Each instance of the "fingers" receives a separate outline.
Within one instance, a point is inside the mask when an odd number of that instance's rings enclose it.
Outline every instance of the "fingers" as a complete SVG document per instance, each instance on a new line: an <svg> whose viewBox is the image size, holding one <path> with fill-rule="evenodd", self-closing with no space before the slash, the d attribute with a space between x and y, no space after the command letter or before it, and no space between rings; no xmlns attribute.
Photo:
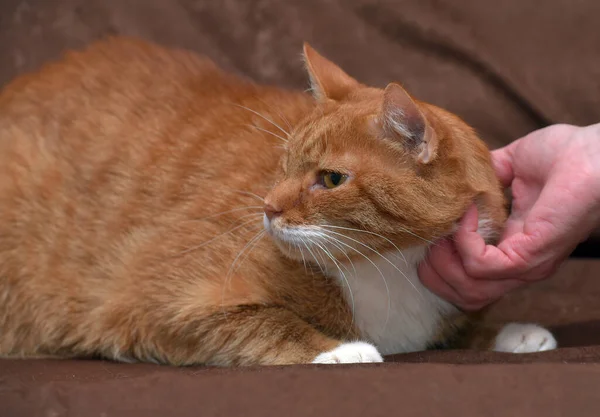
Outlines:
<svg viewBox="0 0 600 417"><path fill-rule="evenodd" d="M491 152L492 160L496 175L504 187L509 187L514 179L513 164L513 151L518 141L514 141L509 145Z"/></svg>
<svg viewBox="0 0 600 417"><path fill-rule="evenodd" d="M462 262L458 254L454 249L452 243L447 240L432 248L424 273L430 272L432 280L437 284L436 288L445 295L440 295L461 308L467 310L476 310L490 303L493 299L487 294L482 291L482 283L469 277L462 266ZM439 283L442 282L445 286Z"/></svg>
<svg viewBox="0 0 600 417"><path fill-rule="evenodd" d="M468 210L462 220L459 228L455 235L455 247L463 262L462 264L467 275L477 279L503 279L519 275L527 269L527 262L513 253L509 256L497 246L487 245L481 235L477 232L478 226L478 215L476 206L472 205Z"/></svg>
<svg viewBox="0 0 600 417"><path fill-rule="evenodd" d="M456 290L453 289L438 272L434 269L428 259L419 265L418 274L421 281L428 289L443 299L453 304L462 308L463 300Z"/></svg>
<svg viewBox="0 0 600 417"><path fill-rule="evenodd" d="M432 248L427 258L419 267L419 276L424 285L437 295L466 311L474 311L478 310L502 297L507 292L524 284L522 281L511 279L507 280L493 281L482 280L469 277L462 265L462 261L450 242L444 241Z"/></svg>

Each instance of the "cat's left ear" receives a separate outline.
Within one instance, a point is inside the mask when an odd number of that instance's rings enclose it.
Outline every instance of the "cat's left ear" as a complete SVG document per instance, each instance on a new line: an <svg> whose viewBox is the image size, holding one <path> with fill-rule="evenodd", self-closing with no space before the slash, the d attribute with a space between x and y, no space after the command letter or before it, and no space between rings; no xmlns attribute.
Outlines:
<svg viewBox="0 0 600 417"><path fill-rule="evenodd" d="M304 43L304 57L308 74L311 82L311 88L316 99L321 100L327 99L338 100L342 100L351 92L362 85L347 74L338 66L321 55L307 43Z"/></svg>
<svg viewBox="0 0 600 417"><path fill-rule="evenodd" d="M410 151L416 153L418 162L424 164L428 164L436 158L438 141L436 135L419 106L401 86L392 82L386 87L381 112L379 116L381 125L386 136L399 140Z"/></svg>

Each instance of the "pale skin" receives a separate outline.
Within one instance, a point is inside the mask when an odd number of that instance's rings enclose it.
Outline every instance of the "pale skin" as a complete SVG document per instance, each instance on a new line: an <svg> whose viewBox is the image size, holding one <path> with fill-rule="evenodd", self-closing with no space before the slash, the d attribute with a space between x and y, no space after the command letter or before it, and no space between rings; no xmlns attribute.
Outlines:
<svg viewBox="0 0 600 417"><path fill-rule="evenodd" d="M502 297L506 293L525 284L545 279L555 271L581 241L586 239L594 229L600 225L600 123L585 127L566 125L555 125L536 131L492 153L495 172L505 187L511 187L513 198L511 212L504 232L497 245L487 245L477 233L477 209L473 205L463 217L459 229L453 237L442 241L432 248L427 258L419 267L419 274L423 283L435 293L465 310L478 310Z"/></svg>

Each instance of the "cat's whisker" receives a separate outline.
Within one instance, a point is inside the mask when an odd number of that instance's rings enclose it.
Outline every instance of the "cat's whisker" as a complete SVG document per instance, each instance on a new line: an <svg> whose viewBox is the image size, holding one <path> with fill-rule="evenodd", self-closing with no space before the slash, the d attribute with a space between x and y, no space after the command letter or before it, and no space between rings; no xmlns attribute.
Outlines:
<svg viewBox="0 0 600 417"><path fill-rule="evenodd" d="M258 130L269 134L279 139L285 143L287 143L288 140L277 134L266 129L253 125L247 125L254 128Z"/></svg>
<svg viewBox="0 0 600 417"><path fill-rule="evenodd" d="M240 257L247 249L248 251L246 257L244 257L240 264L245 260L252 249L264 235L266 232L263 228L263 230L257 233L254 237L250 239L234 259L225 277L221 291L221 304L224 305L225 290L229 286L232 274L235 272L233 269L235 267L236 263ZM226 312L223 310L225 317L227 316Z"/></svg>
<svg viewBox="0 0 600 417"><path fill-rule="evenodd" d="M258 220L254 218L252 219L232 228L227 231L220 234L200 244L193 246L182 251L177 254L178 256L194 251L203 247L219 238L231 233ZM258 213L253 215L258 216Z"/></svg>
<svg viewBox="0 0 600 417"><path fill-rule="evenodd" d="M262 219L263 215L262 213L251 213L239 217L235 219L236 220L232 222L233 225L237 224L239 221L245 218L252 217Z"/></svg>
<svg viewBox="0 0 600 417"><path fill-rule="evenodd" d="M301 243L304 247L310 254L310 250L305 240L301 238ZM305 271L307 268L308 263L309 265L309 261L303 258L304 259L305 263ZM313 269L310 269L311 274L314 278L314 273ZM315 261L316 263L316 258ZM313 257L314 259L314 256Z"/></svg>
<svg viewBox="0 0 600 417"><path fill-rule="evenodd" d="M260 209L261 213L264 208L263 206L247 206L243 207L240 207L213 214L208 216L196 219L190 219L185 221L195 222L199 222L202 221L221 216L222 215L244 210L252 210L256 209L256 210Z"/></svg>
<svg viewBox="0 0 600 417"><path fill-rule="evenodd" d="M345 257L348 261L352 267L354 272L354 277L357 277L357 272L355 266L353 262L347 253L343 248L333 241L330 241L330 243L340 251ZM344 266L346 270L350 273L350 272L348 268Z"/></svg>
<svg viewBox="0 0 600 417"><path fill-rule="evenodd" d="M368 234L373 235L382 239L391 244L402 257L406 265L408 265L406 258L403 253L397 245L389 239L382 235L374 232L363 230L358 229L339 226L327 225L320 225L320 227L327 228L332 228L346 230L355 232L359 232Z"/></svg>
<svg viewBox="0 0 600 417"><path fill-rule="evenodd" d="M354 296L352 289L348 280L346 276L340 267L339 264L329 250L317 242L311 240L311 244L315 245L323 251L332 261L338 270L344 282L348 289L350 297L351 305L351 321L348 332L350 332L354 324L355 309L355 305Z"/></svg>
<svg viewBox="0 0 600 417"><path fill-rule="evenodd" d="M319 265L323 274L327 275L326 266L327 268L327 262L326 260L320 251L316 251L316 252L321 260L321 264L320 262ZM311 244L314 245L314 243L311 239Z"/></svg>
<svg viewBox="0 0 600 417"><path fill-rule="evenodd" d="M328 233L332 233L334 234L350 240L360 245L365 247L381 257L401 274L418 294L423 297L419 290L414 284L406 275L402 270L398 268L395 264L382 254L374 248L344 234L333 231L328 231Z"/></svg>
<svg viewBox="0 0 600 417"><path fill-rule="evenodd" d="M307 272L308 274L307 268L306 261L302 247L298 247L298 249L300 252L304 268L306 274ZM304 246L306 246L305 244Z"/></svg>
<svg viewBox="0 0 600 417"><path fill-rule="evenodd" d="M379 237L386 240L397 248L397 246L393 244L390 240L381 235L374 232L363 230L338 226L326 225L326 227L329 227L336 228L365 233L371 234ZM435 242L424 238L405 228L401 226L398 226L400 229L407 233L424 241L429 244L433 245L437 245L436 244ZM399 249L397 251L401 252Z"/></svg>
<svg viewBox="0 0 600 417"><path fill-rule="evenodd" d="M287 127L288 127L288 131L290 131L292 130L292 126L289 121L279 110L275 108L264 100L260 98L257 99L260 101L272 110L274 110L281 119L285 122Z"/></svg>
<svg viewBox="0 0 600 417"><path fill-rule="evenodd" d="M325 273L325 272L322 266L317 259L314 253L311 249L310 246L311 242L309 240L309 244L308 246L305 242L304 244L306 248L314 260L316 264L319 268L324 275Z"/></svg>
<svg viewBox="0 0 600 417"><path fill-rule="evenodd" d="M233 105L241 108L251 112L256 115L260 117L271 124L276 127L282 132L289 138L290 136L289 132L288 132L269 118L254 110L236 103L230 103Z"/></svg>
<svg viewBox="0 0 600 417"><path fill-rule="evenodd" d="M345 251L334 243L334 242L327 240L327 236L322 236L321 234L321 237L324 237L327 241L327 243L331 244L343 253L351 264L353 267L354 265L349 257ZM350 271L347 266L340 262L340 264L349 274L350 272ZM356 276L356 270L354 267L354 271L355 275L353 276Z"/></svg>
<svg viewBox="0 0 600 417"><path fill-rule="evenodd" d="M231 277L237 268L235 268L238 261L243 254L247 251L246 256L242 260L238 266L247 258L247 256L255 245L264 235L266 232L263 228L263 230L257 233L254 237L250 239L242 249L236 256L233 261L226 275L224 282L224 288L228 286L230 281Z"/></svg>
<svg viewBox="0 0 600 417"><path fill-rule="evenodd" d="M263 230L262 231L258 233L258 235L254 237L252 242L251 240L251 245L247 251L245 256L240 261L236 268L231 273L235 273L237 270L245 260L249 256L251 251L265 234L266 232L267 231ZM234 265L236 260L233 261L232 267ZM237 258L236 256L236 259L239 257L239 254Z"/></svg>
<svg viewBox="0 0 600 417"><path fill-rule="evenodd" d="M384 332L389 321L390 314L391 310L391 298L388 284L384 274L378 266L367 256L357 249L351 246L346 244L335 237L329 236L324 232L321 232L323 238L328 239L339 242L339 243L352 249L362 256L368 261L376 268L380 275L383 281L386 288L387 300L387 310L386 319L383 328Z"/></svg>
<svg viewBox="0 0 600 417"><path fill-rule="evenodd" d="M262 202L264 202L264 197L262 197L257 194L247 191L239 190L235 189L231 189L231 191L241 194L251 196L256 198Z"/></svg>
<svg viewBox="0 0 600 417"><path fill-rule="evenodd" d="M331 259L331 260L341 273L343 274L343 273L340 268L339 269L338 263L331 253L331 252L327 250L324 246L315 241L311 241L311 243L319 248L327 257Z"/></svg>

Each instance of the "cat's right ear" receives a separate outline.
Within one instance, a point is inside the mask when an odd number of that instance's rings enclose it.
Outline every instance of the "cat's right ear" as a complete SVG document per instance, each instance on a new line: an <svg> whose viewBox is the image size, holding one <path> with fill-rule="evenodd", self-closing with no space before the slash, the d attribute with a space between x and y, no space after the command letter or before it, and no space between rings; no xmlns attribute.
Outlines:
<svg viewBox="0 0 600 417"><path fill-rule="evenodd" d="M417 156L418 163L427 164L436 158L437 150L437 145L438 141L435 133L427 121L426 117L415 102L410 96L399 84L391 83L386 88L384 92L383 102L381 112L379 116L381 126L386 136L398 139L410 152L414 152Z"/></svg>
<svg viewBox="0 0 600 417"><path fill-rule="evenodd" d="M336 100L342 100L351 92L360 86L360 83L348 75L338 66L321 55L308 44L305 42L303 47L306 66L311 82L311 89L316 99L321 100L329 99Z"/></svg>

